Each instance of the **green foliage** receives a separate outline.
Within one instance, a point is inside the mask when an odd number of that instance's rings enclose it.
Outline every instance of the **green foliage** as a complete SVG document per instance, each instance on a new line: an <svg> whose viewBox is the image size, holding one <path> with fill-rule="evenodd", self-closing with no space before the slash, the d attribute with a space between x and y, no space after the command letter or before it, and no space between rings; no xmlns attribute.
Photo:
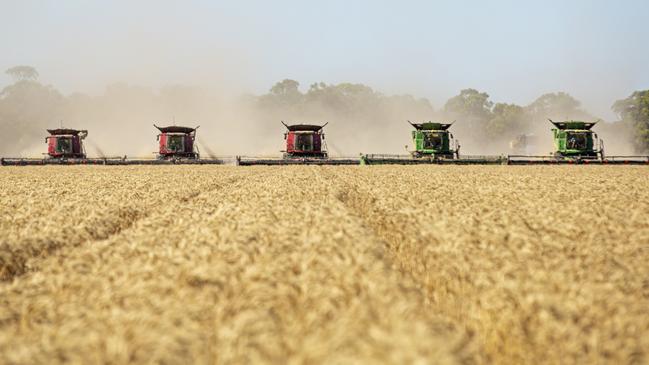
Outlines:
<svg viewBox="0 0 649 365"><path fill-rule="evenodd" d="M314 104L346 114L353 114L366 111L369 108L374 107L381 103L382 96L366 85L360 84L343 83L336 85L328 85L323 82L312 84L305 96L306 103Z"/></svg>
<svg viewBox="0 0 649 365"><path fill-rule="evenodd" d="M290 79L286 79L277 83L271 87L270 92L259 99L261 105L265 107L295 107L303 101L303 96L299 89L299 82Z"/></svg>
<svg viewBox="0 0 649 365"><path fill-rule="evenodd" d="M460 92L460 94L448 100L444 107L447 112L467 118L474 121L485 122L491 117L491 109L493 105L493 102L489 101L489 95L486 93L482 93L474 89L465 89Z"/></svg>
<svg viewBox="0 0 649 365"><path fill-rule="evenodd" d="M487 136L490 141L499 140L508 140L519 134L527 131L528 123L528 116L524 108L515 104L499 103L495 104L489 100L489 94L473 89L465 89L460 92L460 94L449 99L445 106L445 111L450 114L473 131L474 135L480 140L484 141L482 137Z"/></svg>
<svg viewBox="0 0 649 365"><path fill-rule="evenodd" d="M552 118L561 120L576 119L590 120L595 119L592 115L581 109L581 103L569 94L564 92L559 92L555 93L548 93L541 96L525 108L527 112L534 123L546 123L548 118Z"/></svg>
<svg viewBox="0 0 649 365"><path fill-rule="evenodd" d="M514 104L498 103L493 107L492 114L492 118L486 123L486 132L489 137L494 138L502 137L508 139L527 131L529 126L528 122L529 118L524 108Z"/></svg>
<svg viewBox="0 0 649 365"><path fill-rule="evenodd" d="M275 84L268 93L259 97L257 107L262 109L266 113L274 113L282 114L281 118L348 118L357 118L358 123L362 123L362 119L368 119L378 124L384 123L394 123L395 120L387 120L385 115L398 110L403 114L399 119L416 118L429 118L434 110L427 99L416 99L409 95L386 96L365 85L352 83L328 84L321 82L311 84L308 90L303 94L299 89L299 82L292 80L286 79Z"/></svg>
<svg viewBox="0 0 649 365"><path fill-rule="evenodd" d="M634 130L635 138L634 142L637 150L641 151L645 151L649 150L649 90L644 90L642 91L637 91L625 99L619 100L614 103L612 108L621 118L623 122L631 124Z"/></svg>
<svg viewBox="0 0 649 365"><path fill-rule="evenodd" d="M37 80L39 75L37 71L34 67L22 65L20 66L15 66L5 71L5 73L12 77L16 82L21 81L33 81Z"/></svg>
<svg viewBox="0 0 649 365"><path fill-rule="evenodd" d="M294 80L286 79L277 83L270 89L270 94L281 97L289 97L294 96L300 94L299 89L299 82Z"/></svg>

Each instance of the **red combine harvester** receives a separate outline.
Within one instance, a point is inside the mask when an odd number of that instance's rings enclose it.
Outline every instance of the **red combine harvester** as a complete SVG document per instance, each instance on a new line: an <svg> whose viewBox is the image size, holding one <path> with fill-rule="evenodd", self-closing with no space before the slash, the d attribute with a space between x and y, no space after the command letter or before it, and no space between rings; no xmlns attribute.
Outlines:
<svg viewBox="0 0 649 365"><path fill-rule="evenodd" d="M161 132L157 137L159 144L159 149L157 159L162 160L193 159L199 159L199 153L197 148L195 145L196 131L199 127L194 128L178 126L160 127L154 124L154 126Z"/></svg>
<svg viewBox="0 0 649 365"><path fill-rule="evenodd" d="M237 156L237 165L334 165L358 165L360 160L344 158L333 159L329 158L325 141L325 136L323 129L328 123L323 125L303 124L298 124L288 125L282 121L282 123L287 129L284 135L286 146L281 159L277 158L253 158Z"/></svg>
<svg viewBox="0 0 649 365"><path fill-rule="evenodd" d="M199 151L195 143L196 137L196 128L175 126L161 127L154 125L160 132L157 137L159 145L156 158L147 158L131 159L126 156L120 157L107 157L87 158L82 142L88 134L87 130L57 129L47 130L51 134L45 140L48 146L47 158L0 158L0 164L13 166L34 165L50 165L54 164L61 165L89 164L112 165L153 165L176 164L225 164L225 160L212 157L208 159L200 159Z"/></svg>
<svg viewBox="0 0 649 365"><path fill-rule="evenodd" d="M328 157L326 149L326 144L324 144L325 136L322 130L326 124L321 126L317 125L303 124L288 125L283 122L281 123L289 130L283 135L286 142L286 149L283 156L284 159L304 158L325 159Z"/></svg>
<svg viewBox="0 0 649 365"><path fill-rule="evenodd" d="M155 159L131 159L125 158L118 160L107 160L106 164L123 165L147 165L170 164L225 164L225 160L216 158L211 156L209 159L201 159L198 148L196 144L196 133L198 126L194 128L181 126L173 126L161 127L154 124L154 127L158 129L160 133L157 135L158 145L158 151Z"/></svg>
<svg viewBox="0 0 649 365"><path fill-rule="evenodd" d="M47 130L51 135L45 138L45 142L48 146L48 150L47 154L50 159L85 159L86 157L85 149L83 145L83 140L87 137L88 133L87 130L62 129L49 129Z"/></svg>
<svg viewBox="0 0 649 365"><path fill-rule="evenodd" d="M45 138L45 142L47 145L47 151L44 158L4 158L0 159L0 165L42 165L65 164L83 164L102 163L93 159L87 159L83 141L88 136L88 131L66 128L60 128L56 129L46 129L50 135Z"/></svg>

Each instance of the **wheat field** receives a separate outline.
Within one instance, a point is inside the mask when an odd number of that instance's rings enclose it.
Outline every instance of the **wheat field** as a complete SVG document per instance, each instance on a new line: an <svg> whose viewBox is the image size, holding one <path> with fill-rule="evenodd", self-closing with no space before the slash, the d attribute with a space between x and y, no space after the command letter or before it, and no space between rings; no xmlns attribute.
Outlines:
<svg viewBox="0 0 649 365"><path fill-rule="evenodd" d="M377 363L462 364L649 363L649 170L645 167L563 166L360 166L338 167L132 166L128 167L55 166L0 168L0 364L103 364L250 363L299 364Z"/></svg>

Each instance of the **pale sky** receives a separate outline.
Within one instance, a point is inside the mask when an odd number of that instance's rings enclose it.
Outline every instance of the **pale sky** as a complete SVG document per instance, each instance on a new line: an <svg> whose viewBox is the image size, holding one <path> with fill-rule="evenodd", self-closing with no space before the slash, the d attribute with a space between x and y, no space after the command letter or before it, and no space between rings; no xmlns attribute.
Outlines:
<svg viewBox="0 0 649 365"><path fill-rule="evenodd" d="M0 0L0 70L20 64L36 66L43 81L65 92L100 92L107 84L119 81L156 87L177 83L214 86L239 92L263 93L275 82L285 78L297 79L306 88L313 82L339 83L344 81L363 83L385 93L409 93L431 99L435 108L441 108L448 98L469 87L488 92L494 100L526 105L545 92L566 91L584 102L586 108L602 118L613 119L610 104L637 89L649 89L649 1L546 0L541 1L183 1ZM2 73L0 87L6 86L11 80Z"/></svg>

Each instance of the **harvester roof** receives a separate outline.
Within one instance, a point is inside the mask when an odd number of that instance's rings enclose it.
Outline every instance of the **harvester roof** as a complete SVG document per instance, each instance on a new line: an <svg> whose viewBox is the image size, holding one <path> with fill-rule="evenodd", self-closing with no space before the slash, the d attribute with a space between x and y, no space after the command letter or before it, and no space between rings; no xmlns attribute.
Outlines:
<svg viewBox="0 0 649 365"><path fill-rule="evenodd" d="M324 125L302 124L298 124L288 125L283 122L281 123L290 131L311 131L316 132L322 129L323 128L328 124L326 122Z"/></svg>
<svg viewBox="0 0 649 365"><path fill-rule="evenodd" d="M432 122L418 123L413 123L409 121L408 121L415 129L420 130L446 130L454 123L436 123Z"/></svg>
<svg viewBox="0 0 649 365"><path fill-rule="evenodd" d="M593 122L573 121L573 120L561 122L555 122L551 120L550 121L551 123L561 130L572 129L585 130L589 130L598 122Z"/></svg>
<svg viewBox="0 0 649 365"><path fill-rule="evenodd" d="M154 124L154 125L160 132L165 133L187 133L185 134L191 133L197 129L199 127L193 128L190 127L176 126L160 127Z"/></svg>
<svg viewBox="0 0 649 365"><path fill-rule="evenodd" d="M79 135L77 134L88 132L85 130L80 130L65 128L60 128L58 129L47 129L47 130L50 134L51 135Z"/></svg>

